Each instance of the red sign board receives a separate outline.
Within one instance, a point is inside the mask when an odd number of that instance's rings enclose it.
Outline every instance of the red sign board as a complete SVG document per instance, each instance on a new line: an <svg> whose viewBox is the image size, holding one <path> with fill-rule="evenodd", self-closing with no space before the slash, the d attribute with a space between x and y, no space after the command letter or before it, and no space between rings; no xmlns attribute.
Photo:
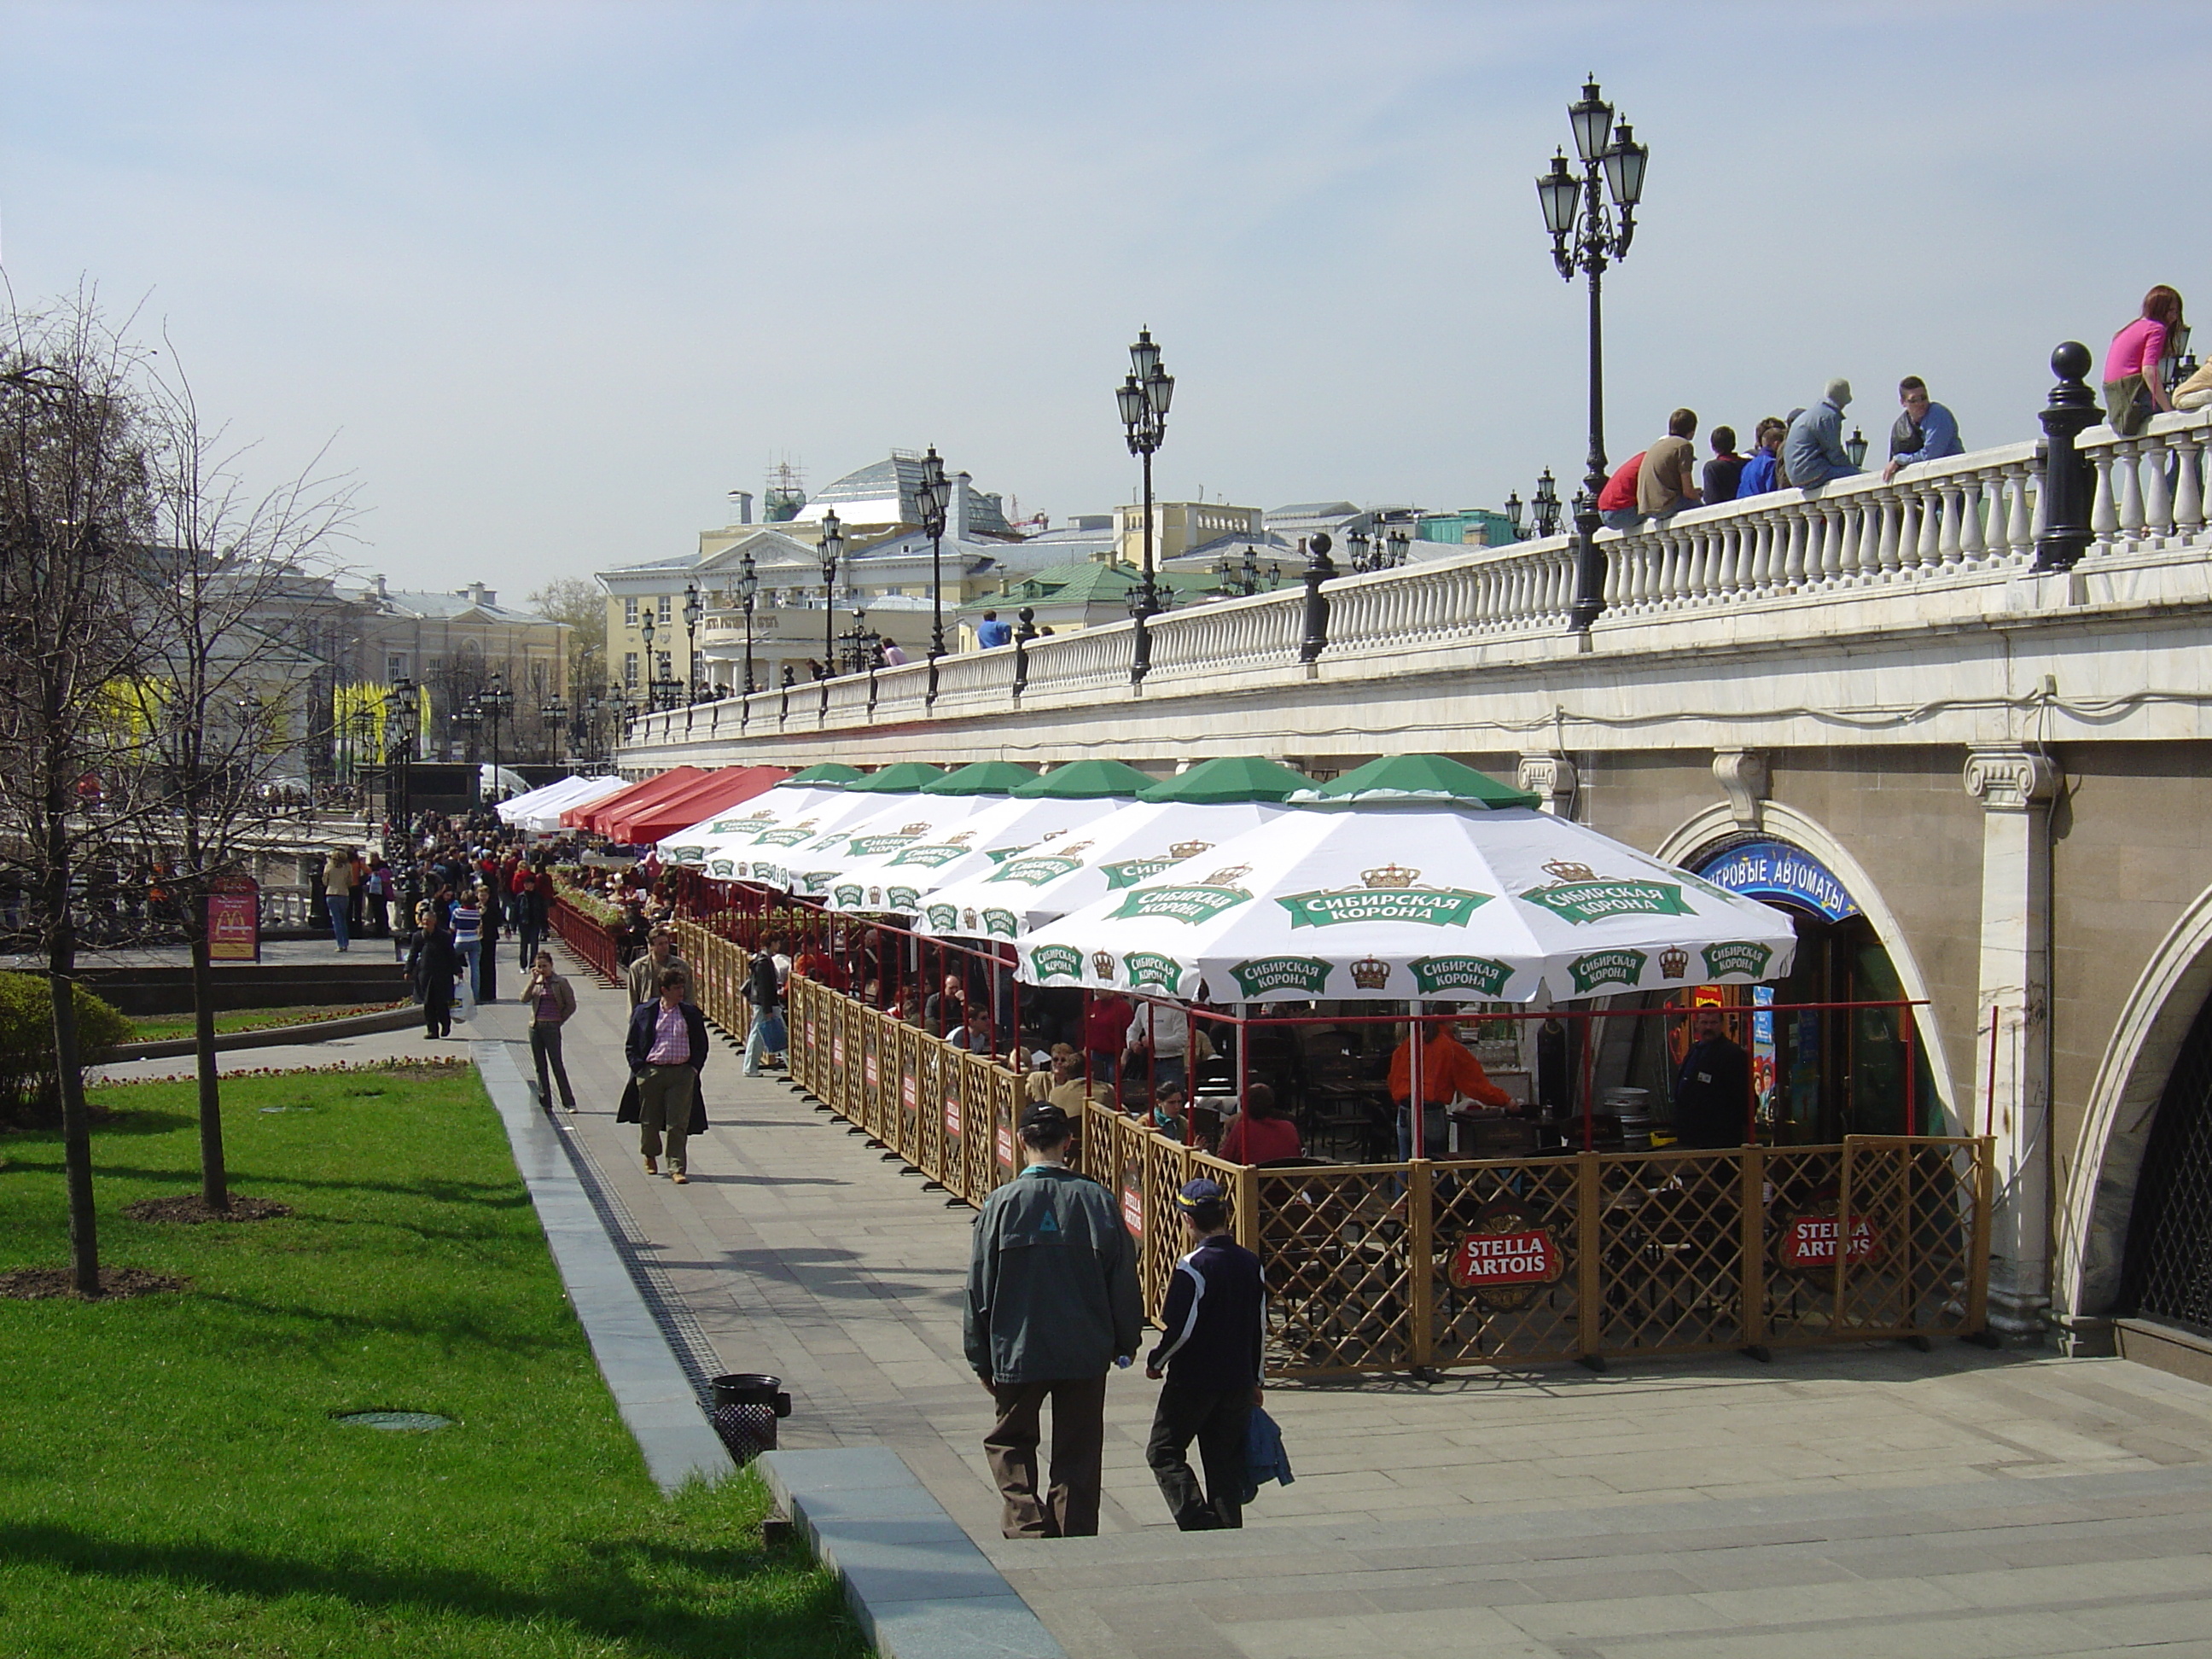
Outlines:
<svg viewBox="0 0 2212 1659"><path fill-rule="evenodd" d="M960 1098L957 1093L947 1092L943 1102L945 1131L948 1135L957 1136L961 1132L962 1115Z"/></svg>
<svg viewBox="0 0 2212 1659"><path fill-rule="evenodd" d="M1121 1194L1122 1216L1126 1227L1133 1237L1141 1238L1144 1232L1144 1217L1142 1195L1141 1191L1125 1186Z"/></svg>
<svg viewBox="0 0 2212 1659"><path fill-rule="evenodd" d="M912 1071L903 1071L901 1079L901 1103L903 1112L911 1115L918 1111L918 1083Z"/></svg>
<svg viewBox="0 0 2212 1659"><path fill-rule="evenodd" d="M1014 1162L1014 1142L1012 1130L1002 1123L996 1127L994 1138L994 1152L996 1159L1000 1164L1011 1167Z"/></svg>
<svg viewBox="0 0 2212 1659"><path fill-rule="evenodd" d="M212 885L206 899L210 960L216 963L258 963L260 959L258 886L252 877L239 875L218 878Z"/></svg>
<svg viewBox="0 0 2212 1659"><path fill-rule="evenodd" d="M1838 1219L1832 1208L1827 1213L1803 1213L1791 1218L1778 1243L1779 1261L1785 1269L1797 1271L1834 1267L1836 1261L1837 1242L1840 1230ZM1856 1265L1876 1261L1882 1254L1881 1238L1868 1216L1851 1217L1844 1254L1846 1263Z"/></svg>
<svg viewBox="0 0 2212 1659"><path fill-rule="evenodd" d="M1470 1233L1462 1238L1448 1267L1449 1281L1460 1290L1549 1285L1559 1279L1563 1271L1562 1256L1547 1230L1532 1226L1523 1231Z"/></svg>

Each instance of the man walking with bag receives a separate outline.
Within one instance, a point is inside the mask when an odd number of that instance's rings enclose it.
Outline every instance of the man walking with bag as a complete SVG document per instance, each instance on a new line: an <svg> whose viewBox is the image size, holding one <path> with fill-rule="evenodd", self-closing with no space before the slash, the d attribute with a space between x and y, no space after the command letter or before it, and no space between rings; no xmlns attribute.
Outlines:
<svg viewBox="0 0 2212 1659"><path fill-rule="evenodd" d="M1264 1302L1261 1261L1230 1237L1224 1194L1216 1182L1200 1177L1184 1185L1176 1200L1190 1249L1176 1264L1162 1314L1163 1340L1146 1358L1146 1376L1164 1380L1146 1454L1179 1529L1241 1528L1241 1501L1246 1473L1246 1442L1252 1411L1261 1404ZM1186 1456L1192 1438L1196 1437L1206 1476L1203 1493Z"/></svg>
<svg viewBox="0 0 2212 1659"><path fill-rule="evenodd" d="M709 1050L704 1017L687 999L690 976L683 969L672 967L661 970L658 998L633 1010L626 1042L626 1055L638 1094L641 1150L647 1174L658 1174L664 1136L672 1180L676 1184L688 1184L686 1143L700 1104L700 1077Z"/></svg>
<svg viewBox="0 0 2212 1659"><path fill-rule="evenodd" d="M966 1358L995 1401L998 1417L983 1445L1003 1498L1002 1531L1008 1539L1089 1536L1097 1533L1105 1395L1109 1367L1133 1358L1140 1340L1141 1313L1134 1245L1107 1189L1069 1169L1065 1162L1073 1125L1062 1108L1047 1102L1029 1106L1019 1122L1026 1166L1019 1176L993 1191L975 1223L963 1334ZM1041 1411L1048 1398L1053 1406L1053 1435L1048 1490L1040 1496L1037 1464Z"/></svg>

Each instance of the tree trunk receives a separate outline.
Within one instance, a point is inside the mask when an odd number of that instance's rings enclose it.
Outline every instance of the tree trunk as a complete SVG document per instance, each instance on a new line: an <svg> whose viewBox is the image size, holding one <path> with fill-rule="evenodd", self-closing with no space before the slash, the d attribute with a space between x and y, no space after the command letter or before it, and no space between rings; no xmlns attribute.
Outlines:
<svg viewBox="0 0 2212 1659"><path fill-rule="evenodd" d="M77 1291L88 1298L100 1295L96 1216L94 1202L89 1121L81 1069L73 986L74 951L65 922L50 931L46 973L52 1001L57 1075L62 1105L66 1185L74 1279Z"/></svg>
<svg viewBox="0 0 2212 1659"><path fill-rule="evenodd" d="M186 923L191 942L196 1065L198 1086L203 1202L211 1210L227 1213L229 1205L223 1145L219 1073L215 1045L215 1016L210 946L205 927L189 919Z"/></svg>

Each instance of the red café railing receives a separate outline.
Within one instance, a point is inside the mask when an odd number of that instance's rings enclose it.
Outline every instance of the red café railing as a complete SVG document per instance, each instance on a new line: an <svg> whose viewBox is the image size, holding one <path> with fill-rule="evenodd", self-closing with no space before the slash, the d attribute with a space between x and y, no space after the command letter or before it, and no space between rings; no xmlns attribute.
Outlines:
<svg viewBox="0 0 2212 1659"><path fill-rule="evenodd" d="M582 959L594 973L611 986L622 981L618 944L612 931L597 919L578 908L564 895L556 899L550 918L552 932Z"/></svg>

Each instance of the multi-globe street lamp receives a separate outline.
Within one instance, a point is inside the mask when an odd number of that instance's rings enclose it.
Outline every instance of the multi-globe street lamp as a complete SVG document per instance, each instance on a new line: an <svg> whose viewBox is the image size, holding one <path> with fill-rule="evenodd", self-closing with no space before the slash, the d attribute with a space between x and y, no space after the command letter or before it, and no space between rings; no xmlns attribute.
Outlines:
<svg viewBox="0 0 2212 1659"><path fill-rule="evenodd" d="M561 746L569 711L568 702L556 691L542 702L539 709L542 727L546 734L548 763L556 763L561 757Z"/></svg>
<svg viewBox="0 0 2212 1659"><path fill-rule="evenodd" d="M923 530L931 538L933 624L926 702L933 705L939 685L939 661L945 651L942 596L941 544L946 526L950 497L948 483L941 460L933 444L925 456L915 496Z"/></svg>
<svg viewBox="0 0 2212 1659"><path fill-rule="evenodd" d="M759 585L759 580L754 556L749 549L742 556L737 588L744 620L744 694L749 699L757 689L754 664L754 618ZM748 702L744 711L744 719L749 720L750 706Z"/></svg>
<svg viewBox="0 0 2212 1659"><path fill-rule="evenodd" d="M825 629L823 672L825 678L836 672L836 586L843 547L842 526L834 508L824 513L818 556L824 594Z"/></svg>
<svg viewBox="0 0 2212 1659"><path fill-rule="evenodd" d="M1152 457L1161 444L1176 381L1161 367L1161 352L1145 327L1130 349L1132 368L1116 393L1128 450L1142 460L1142 566L1139 583L1132 594L1132 614L1135 623L1131 683L1139 684L1150 669L1149 619L1162 609L1155 574L1154 553Z"/></svg>
<svg viewBox="0 0 2212 1659"><path fill-rule="evenodd" d="M410 678L403 675L394 681L384 702L384 745L386 762L387 812L396 828L404 836L409 826L409 768L418 724L416 686Z"/></svg>
<svg viewBox="0 0 2212 1659"><path fill-rule="evenodd" d="M697 669L696 634L704 611L697 586L695 580L687 584L685 602L682 612L687 632L687 704L696 704L701 701L701 689Z"/></svg>
<svg viewBox="0 0 2212 1659"><path fill-rule="evenodd" d="M653 648L657 630L653 611L648 608L641 623L640 631L645 656L643 677L647 713L653 712L657 706L657 690L660 678Z"/></svg>
<svg viewBox="0 0 2212 1659"><path fill-rule="evenodd" d="M489 688L478 697L478 702L489 723L493 757L495 793L501 787L499 775L501 757L501 725L509 715L514 702L514 695L506 688L501 672L495 669L489 676Z"/></svg>
<svg viewBox="0 0 2212 1659"><path fill-rule="evenodd" d="M1594 77L1568 112L1582 175L1577 177L1563 151L1554 156L1550 172L1536 180L1546 224L1553 240L1555 268L1569 282L1578 273L1587 276L1589 302L1589 452L1584 489L1576 501L1577 552L1571 628L1585 633L1604 608L1605 563L1594 539L1600 523L1596 501L1607 480L1603 437L1601 276L1609 264L1623 260L1632 243L1649 154L1625 120L1615 125L1613 106L1603 100Z"/></svg>
<svg viewBox="0 0 2212 1659"><path fill-rule="evenodd" d="M1540 477L1530 503L1534 534L1540 538L1550 537L1557 532L1560 520L1562 503L1557 493L1555 479L1547 467Z"/></svg>

